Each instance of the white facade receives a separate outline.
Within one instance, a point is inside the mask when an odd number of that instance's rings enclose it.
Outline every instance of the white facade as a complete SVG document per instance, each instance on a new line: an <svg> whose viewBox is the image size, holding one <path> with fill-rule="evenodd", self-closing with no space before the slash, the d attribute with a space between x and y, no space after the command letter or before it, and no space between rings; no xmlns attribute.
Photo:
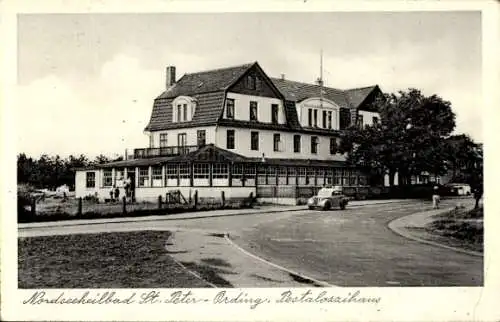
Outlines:
<svg viewBox="0 0 500 322"><path fill-rule="evenodd" d="M197 135L199 130L205 131L205 136L206 144L215 144L215 126L211 126L209 127L196 127L180 129L173 129L169 130L155 131L148 134L153 137L151 143L153 148L157 148L162 146L161 143L165 146L178 146L179 134L185 134L186 140L186 145L197 145ZM165 133L166 135L166 142L159 139L162 137L165 139Z"/></svg>
<svg viewBox="0 0 500 322"><path fill-rule="evenodd" d="M227 150L226 140L227 142L227 130L235 130L235 148L228 150L247 157L262 157L263 153L266 158L312 159L317 160L330 160L345 161L345 155L339 154L330 154L330 137L326 136L306 134L294 132L289 132L254 129L248 129L225 127L218 127L216 135L216 146ZM251 132L258 132L259 139L258 150L251 150ZM318 138L318 149L316 154L311 153L311 139L314 135ZM300 135L301 139L300 152L294 152L294 135ZM274 134L280 134L280 140L279 151L274 151Z"/></svg>
<svg viewBox="0 0 500 322"><path fill-rule="evenodd" d="M296 104L297 112L300 124L304 127L316 127L320 128L338 130L340 127L339 119L340 111L340 107L332 101L323 98L310 98ZM311 122L309 119L311 114Z"/></svg>
<svg viewBox="0 0 500 322"><path fill-rule="evenodd" d="M361 116L363 121L363 126L367 125L371 126L374 122L374 118L376 118L379 122L380 120L380 116L378 112L374 112L368 111L359 110L358 113L358 117Z"/></svg>
<svg viewBox="0 0 500 322"><path fill-rule="evenodd" d="M280 99L274 98L246 95L237 93L233 93L229 92L227 95L227 99L234 99L235 106L234 109L234 119L237 120L250 121L250 101L257 102L257 122L270 123L272 122L272 110L271 106L274 104L278 105L278 124L286 124L286 119L283 104ZM227 118L227 108L225 108L224 113L224 118Z"/></svg>

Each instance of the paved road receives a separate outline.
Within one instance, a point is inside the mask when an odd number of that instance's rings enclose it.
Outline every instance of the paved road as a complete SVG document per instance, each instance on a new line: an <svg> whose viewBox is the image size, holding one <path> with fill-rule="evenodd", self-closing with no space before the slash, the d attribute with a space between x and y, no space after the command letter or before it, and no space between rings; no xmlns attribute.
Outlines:
<svg viewBox="0 0 500 322"><path fill-rule="evenodd" d="M480 286L483 282L483 257L476 257L433 246L411 241L392 232L387 226L391 220L409 214L430 209L429 203L412 202L407 204L381 205L336 211L318 212L304 211L290 217L245 229L235 236L235 241L246 249L264 258L317 279L341 286ZM445 201L444 205L453 205L456 201Z"/></svg>
<svg viewBox="0 0 500 322"><path fill-rule="evenodd" d="M229 232L235 242L247 250L275 263L316 279L340 286L439 286L459 285L464 286L482 285L482 258L459 253L449 250L410 241L392 232L387 225L391 220L409 214L429 209L431 204L415 201L387 204L358 207L351 207L343 211L338 210L325 212L308 210L292 212L259 214L182 220L96 224L46 228L20 229L19 236L49 235L60 234L135 230L150 227L157 229L184 229L217 232ZM456 203L456 201L445 201L443 206Z"/></svg>

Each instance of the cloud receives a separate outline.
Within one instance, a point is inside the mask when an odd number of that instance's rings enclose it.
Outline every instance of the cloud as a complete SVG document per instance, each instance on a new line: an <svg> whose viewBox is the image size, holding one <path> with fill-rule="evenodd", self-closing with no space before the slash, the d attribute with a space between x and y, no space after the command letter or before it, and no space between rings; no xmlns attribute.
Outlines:
<svg viewBox="0 0 500 322"><path fill-rule="evenodd" d="M144 70L137 59L123 55L117 55L111 60L104 63L98 76L90 81L73 81L50 75L18 88L18 151L38 155L42 153L57 153L64 155L79 153L98 154L123 153L124 149L144 146L147 142L143 130L149 119L154 98L162 91L163 77L160 71Z"/></svg>

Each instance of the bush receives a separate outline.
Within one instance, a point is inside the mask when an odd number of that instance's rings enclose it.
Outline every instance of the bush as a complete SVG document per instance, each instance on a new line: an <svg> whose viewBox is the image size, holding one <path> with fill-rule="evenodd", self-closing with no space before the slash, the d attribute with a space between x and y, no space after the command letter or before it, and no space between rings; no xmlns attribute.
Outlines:
<svg viewBox="0 0 500 322"><path fill-rule="evenodd" d="M444 185L434 184L403 185L401 186L396 186L390 187L388 194L388 198L400 199L430 199L434 193L434 187L438 185L438 193L442 196L450 195L448 190Z"/></svg>

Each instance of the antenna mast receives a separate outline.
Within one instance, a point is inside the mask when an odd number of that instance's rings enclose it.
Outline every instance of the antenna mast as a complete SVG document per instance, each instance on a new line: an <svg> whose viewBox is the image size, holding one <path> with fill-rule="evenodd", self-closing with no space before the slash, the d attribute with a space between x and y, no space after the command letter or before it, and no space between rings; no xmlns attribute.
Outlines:
<svg viewBox="0 0 500 322"><path fill-rule="evenodd" d="M319 82L318 82L320 86L320 106L323 107L323 51L321 48L320 53L320 75Z"/></svg>

